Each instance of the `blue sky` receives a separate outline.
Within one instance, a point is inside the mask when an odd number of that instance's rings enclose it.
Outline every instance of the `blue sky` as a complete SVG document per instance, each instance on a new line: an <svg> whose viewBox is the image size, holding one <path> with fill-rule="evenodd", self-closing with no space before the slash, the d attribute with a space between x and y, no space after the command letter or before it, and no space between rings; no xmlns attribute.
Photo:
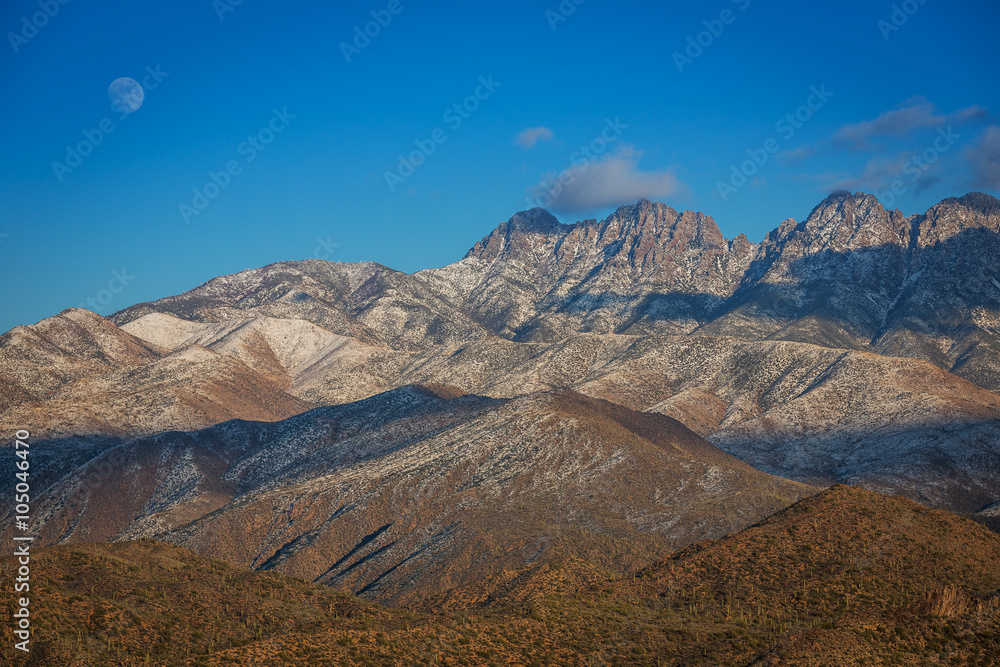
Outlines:
<svg viewBox="0 0 1000 667"><path fill-rule="evenodd" d="M768 3L752 0L683 3L535 2L275 2L268 0L183 0L160 3L11 0L0 9L0 91L0 156L0 259L7 269L0 310L0 331L88 302L101 314L195 287L211 277L277 261L318 257L346 261L373 260L407 272L451 263L501 221L536 202L547 205L564 223L603 215L642 196L711 214L729 238L743 232L754 242L787 217L801 219L832 189L869 191L907 214L921 212L942 198L978 190L1000 195L1000 43L994 38L1000 7L994 0L809 3ZM141 106L127 115L113 109L108 86L126 76L144 86ZM81 144L85 156L66 155Z"/></svg>

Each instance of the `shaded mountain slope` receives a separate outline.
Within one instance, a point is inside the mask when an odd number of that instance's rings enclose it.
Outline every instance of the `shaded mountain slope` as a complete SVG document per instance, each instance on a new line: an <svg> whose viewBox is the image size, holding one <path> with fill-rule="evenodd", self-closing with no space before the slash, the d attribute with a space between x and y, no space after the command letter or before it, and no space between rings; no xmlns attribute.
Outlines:
<svg viewBox="0 0 1000 667"><path fill-rule="evenodd" d="M927 362L781 341L746 341L709 336L645 337L579 335L554 344L522 344L493 339L422 355L391 372L380 363L347 372L363 384L375 377L391 377L394 382L438 382L500 398L557 387L569 387L580 393L620 403L635 410L659 412L675 418L698 431L722 449L770 473L811 482L847 482L904 494L927 503L966 512L975 511L1000 494L1000 397ZM331 384L301 385L302 395L316 402L336 402L346 377L339 373Z"/></svg>
<svg viewBox="0 0 1000 667"><path fill-rule="evenodd" d="M157 536L234 563L289 573L380 600L410 601L562 554L571 554L621 572L666 549L738 530L816 490L764 474L722 452L667 416L642 413L563 390L504 400L409 386L349 405L319 409L276 424L232 422L194 433L162 435L113 448L51 487L36 510L42 541L88 541ZM117 471L97 488L84 482L102 464Z"/></svg>
<svg viewBox="0 0 1000 667"><path fill-rule="evenodd" d="M980 193L944 200L922 215L905 218L898 211L886 212L873 196L843 192L831 194L802 224L791 220L769 234L733 298L698 332L754 338L768 337L924 359L991 389L1000 388L1000 348L997 344L1000 299L1000 201Z"/></svg>

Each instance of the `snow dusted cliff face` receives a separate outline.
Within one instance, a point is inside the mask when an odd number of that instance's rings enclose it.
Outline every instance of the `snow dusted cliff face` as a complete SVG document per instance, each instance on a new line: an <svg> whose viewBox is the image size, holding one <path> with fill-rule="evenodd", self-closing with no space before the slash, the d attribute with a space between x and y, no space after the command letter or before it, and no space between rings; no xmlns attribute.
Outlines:
<svg viewBox="0 0 1000 667"><path fill-rule="evenodd" d="M1000 390L1000 201L987 195L973 193L962 198L945 200L914 220L914 241L909 271L895 303L888 314L886 328L873 347L880 353L923 358L994 391Z"/></svg>
<svg viewBox="0 0 1000 667"><path fill-rule="evenodd" d="M713 220L705 215L688 211L680 213L665 205L642 200L636 205L622 207L602 222L591 220L571 225L560 225L546 212L538 209L518 214L477 244L467 255L491 264L496 263L498 269L517 268L527 272L541 294L612 291L628 294L655 287L661 290L711 294L723 298L731 294L751 256L751 245L740 242L732 244L724 238Z"/></svg>
<svg viewBox="0 0 1000 667"><path fill-rule="evenodd" d="M887 211L871 195L836 192L819 204L802 223L789 218L755 246L742 236L728 242L710 217L645 201L620 209L605 220L563 225L539 209L516 215L475 246L461 263L422 274L434 274L438 281L461 274L464 284L474 284L464 307L495 334L516 340L550 342L578 333L677 334L721 335L749 340L779 339L925 359L990 389L1000 389L1000 346L997 341L1000 304L1000 201L979 192L941 202L925 214L907 217L898 211Z"/></svg>
<svg viewBox="0 0 1000 667"><path fill-rule="evenodd" d="M1000 346L996 337L1000 306L1000 201L978 192L942 202L921 216L885 210L872 195L837 192L820 203L802 223L789 218L757 245L742 236L727 241L709 216L643 200L621 208L603 221L589 220L566 226L540 208L518 213L475 245L463 260L449 266L408 275L371 263L287 262L216 279L186 294L127 309L110 318L121 325L150 312L169 313L188 320L215 322L262 317L305 320L365 343L410 351L497 337L526 342L554 342L578 333L678 334L723 335L749 340L780 339L926 359L990 389L1000 389Z"/></svg>
<svg viewBox="0 0 1000 667"><path fill-rule="evenodd" d="M667 206L643 200L633 206L622 207L603 221L592 220L561 226L549 214L538 209L518 214L476 245L466 257L480 262L480 279L469 300L469 308L501 335L521 340L555 340L580 331L610 332L633 326L640 318L660 318L659 332L690 332L707 312L731 295L751 258L754 247L743 237L727 242L711 217L688 211L680 213Z"/></svg>
<svg viewBox="0 0 1000 667"><path fill-rule="evenodd" d="M770 337L809 342L836 347L864 347L883 323L885 307L893 298L906 272L909 221L899 212L886 212L874 197L840 192L826 198L802 224L790 218L768 235L760 246L735 295L701 330L705 333L739 336L748 339Z"/></svg>
<svg viewBox="0 0 1000 667"><path fill-rule="evenodd" d="M886 212L874 197L841 192L830 196L814 210L805 222L787 221L765 239L742 284L728 304L701 332L753 338L772 337L925 359L994 390L1000 387L1000 349L995 345L1000 304L1000 217L1000 202L990 196L976 193L942 202L923 215L906 217L897 211Z"/></svg>

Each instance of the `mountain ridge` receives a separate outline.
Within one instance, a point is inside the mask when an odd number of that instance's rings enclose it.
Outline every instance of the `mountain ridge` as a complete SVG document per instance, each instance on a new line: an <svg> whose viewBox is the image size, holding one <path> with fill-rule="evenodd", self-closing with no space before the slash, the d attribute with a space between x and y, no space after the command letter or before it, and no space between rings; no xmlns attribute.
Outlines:
<svg viewBox="0 0 1000 667"><path fill-rule="evenodd" d="M276 423L230 421L196 432L162 434L117 445L69 473L50 480L40 466L36 485L46 490L35 508L39 543L111 541L149 537L171 541L246 567L280 570L380 600L404 601L442 593L456 582L467 584L564 553L583 555L605 567L622 572L661 550L741 529L819 489L768 475L725 453L666 415L639 412L567 390L538 392L511 399L483 397L444 387L405 386L350 404L319 408ZM98 486L86 481L104 467L118 472Z"/></svg>
<svg viewBox="0 0 1000 667"><path fill-rule="evenodd" d="M789 218L755 245L741 235L728 241L710 216L644 200L621 207L602 221L586 220L565 226L543 209L524 210L497 226L454 265L407 274L373 263L282 262L216 279L184 294L126 308L109 318L120 326L152 311L192 320L214 322L256 315L302 319L365 343L408 351L497 337L520 341L553 342L577 333L684 334L724 335L749 340L783 339L927 360L993 391L1000 390L1000 268L1000 201L980 192L941 201L925 213L908 216L884 209L874 196L842 191L827 196L801 223Z"/></svg>

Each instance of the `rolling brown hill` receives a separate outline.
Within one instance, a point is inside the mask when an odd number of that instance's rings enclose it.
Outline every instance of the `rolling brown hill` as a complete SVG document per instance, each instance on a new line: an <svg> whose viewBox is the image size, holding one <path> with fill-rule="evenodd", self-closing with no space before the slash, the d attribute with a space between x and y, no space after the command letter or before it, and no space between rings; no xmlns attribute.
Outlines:
<svg viewBox="0 0 1000 667"><path fill-rule="evenodd" d="M817 489L769 476L726 454L667 416L639 412L564 390L531 394L513 399L493 399L442 388L405 387L352 404L318 409L275 424L230 422L198 432L164 434L116 446L49 485L34 510L41 542L86 542L156 537L241 566L277 570L380 601L412 602L534 563L570 555L621 573L678 546L740 530ZM100 484L87 483L102 470L111 470Z"/></svg>
<svg viewBox="0 0 1000 667"><path fill-rule="evenodd" d="M162 350L124 332L97 314L81 309L71 309L33 325L15 327L0 337L0 414L18 404L36 404L70 383L123 368L134 368L162 357Z"/></svg>
<svg viewBox="0 0 1000 667"><path fill-rule="evenodd" d="M1000 656L1000 537L967 520L902 499L837 485L732 536L691 546L626 577L612 577L585 561L568 557L504 575L513 585L484 601L478 588L452 590L448 612L436 598L435 608L388 609L279 574L251 572L197 556L173 545L148 541L47 547L33 556L39 575L33 610L37 630L30 662L16 657L9 663L66 666L105 664L212 665L384 665L407 664L470 665L780 665L809 667L871 665L995 665ZM5 555L0 586L12 585ZM0 608L0 623L10 624L11 608Z"/></svg>
<svg viewBox="0 0 1000 667"><path fill-rule="evenodd" d="M137 338L90 311L73 308L30 327L18 327L0 338L0 383L5 401L0 412L0 428L12 431L26 428L37 438L99 435L132 438L174 429L193 430L235 418L269 421L283 419L315 406L286 392L287 383L252 368L235 355L222 355L196 343L175 351Z"/></svg>

